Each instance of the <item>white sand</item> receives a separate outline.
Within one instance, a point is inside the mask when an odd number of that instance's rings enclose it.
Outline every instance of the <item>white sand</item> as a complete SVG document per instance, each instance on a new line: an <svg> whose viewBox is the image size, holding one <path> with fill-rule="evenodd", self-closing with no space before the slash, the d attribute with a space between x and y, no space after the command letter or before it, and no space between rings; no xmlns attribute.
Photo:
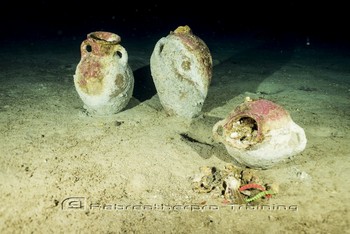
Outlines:
<svg viewBox="0 0 350 234"><path fill-rule="evenodd" d="M238 37L224 40L204 38L211 50L214 62L213 80L201 117L191 120L166 116L156 95L141 102L134 97L126 110L109 117L92 117L85 114L82 103L73 85L73 75L80 58L79 41L49 41L41 43L9 45L1 50L0 58L0 150L0 233L100 232L155 233L222 233L232 230L236 233L254 232L275 233L341 233L349 228L350 163L349 159L350 99L350 58L346 51L331 49L316 43L307 46L300 40L294 48L278 47L277 42L272 40L267 47L262 40L248 40ZM200 194L192 190L191 177L199 172L200 166L213 166L222 168L233 160L222 145L216 144L211 139L212 126L243 101L245 96L261 97L274 101L288 110L296 123L305 129L308 141L305 151L286 162L268 170L255 170L256 175L267 183L279 184L279 192L270 199L264 209L229 206L223 204L223 199L210 194ZM158 36L136 42L123 37L123 45L128 51L130 64L138 80L149 74L149 59ZM197 141L192 142L180 135L186 134Z"/></svg>

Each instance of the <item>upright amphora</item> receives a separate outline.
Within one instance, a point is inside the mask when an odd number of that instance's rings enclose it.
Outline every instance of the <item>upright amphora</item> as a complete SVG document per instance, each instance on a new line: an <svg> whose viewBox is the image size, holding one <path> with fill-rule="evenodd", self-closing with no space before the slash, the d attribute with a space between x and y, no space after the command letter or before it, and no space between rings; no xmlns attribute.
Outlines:
<svg viewBox="0 0 350 234"><path fill-rule="evenodd" d="M121 111L126 107L132 96L134 85L134 77L131 69L128 63L128 54L124 47L120 44L121 38L116 34L109 32L97 31L88 34L87 39L83 41L80 48L81 52L81 59L76 68L74 79L75 87L84 104L84 108L92 115L109 115L117 113Z"/></svg>

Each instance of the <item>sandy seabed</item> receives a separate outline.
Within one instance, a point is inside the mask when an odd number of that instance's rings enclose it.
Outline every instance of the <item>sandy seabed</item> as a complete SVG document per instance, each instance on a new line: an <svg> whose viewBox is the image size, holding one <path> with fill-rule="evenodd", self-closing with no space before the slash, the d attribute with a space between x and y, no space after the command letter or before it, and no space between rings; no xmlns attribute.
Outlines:
<svg viewBox="0 0 350 234"><path fill-rule="evenodd" d="M350 156L349 144L350 114L350 57L348 51L315 42L308 46L301 40L291 45L261 38L247 40L242 37L221 39L204 38L212 54L214 64L212 82L201 115L191 120L166 115L155 92L150 73L149 60L154 46L159 37L149 37L139 41L124 39L123 45L127 50L135 78L134 96L126 109L119 113L108 117L91 116L87 114L73 84L73 75L80 58L79 39L48 40L43 42L10 43L2 47L0 55L0 134L1 138L0 145L0 233L97 233L236 233L343 233L349 230ZM267 170L253 170L254 174L267 183L279 184L279 192L263 203L252 206L225 203L224 198L208 193L199 193L193 190L192 179L203 166L222 168L233 162L223 145L214 142L212 138L212 127L243 101L246 96L271 100L288 110L293 120L305 130L308 142L305 150L292 158Z"/></svg>

